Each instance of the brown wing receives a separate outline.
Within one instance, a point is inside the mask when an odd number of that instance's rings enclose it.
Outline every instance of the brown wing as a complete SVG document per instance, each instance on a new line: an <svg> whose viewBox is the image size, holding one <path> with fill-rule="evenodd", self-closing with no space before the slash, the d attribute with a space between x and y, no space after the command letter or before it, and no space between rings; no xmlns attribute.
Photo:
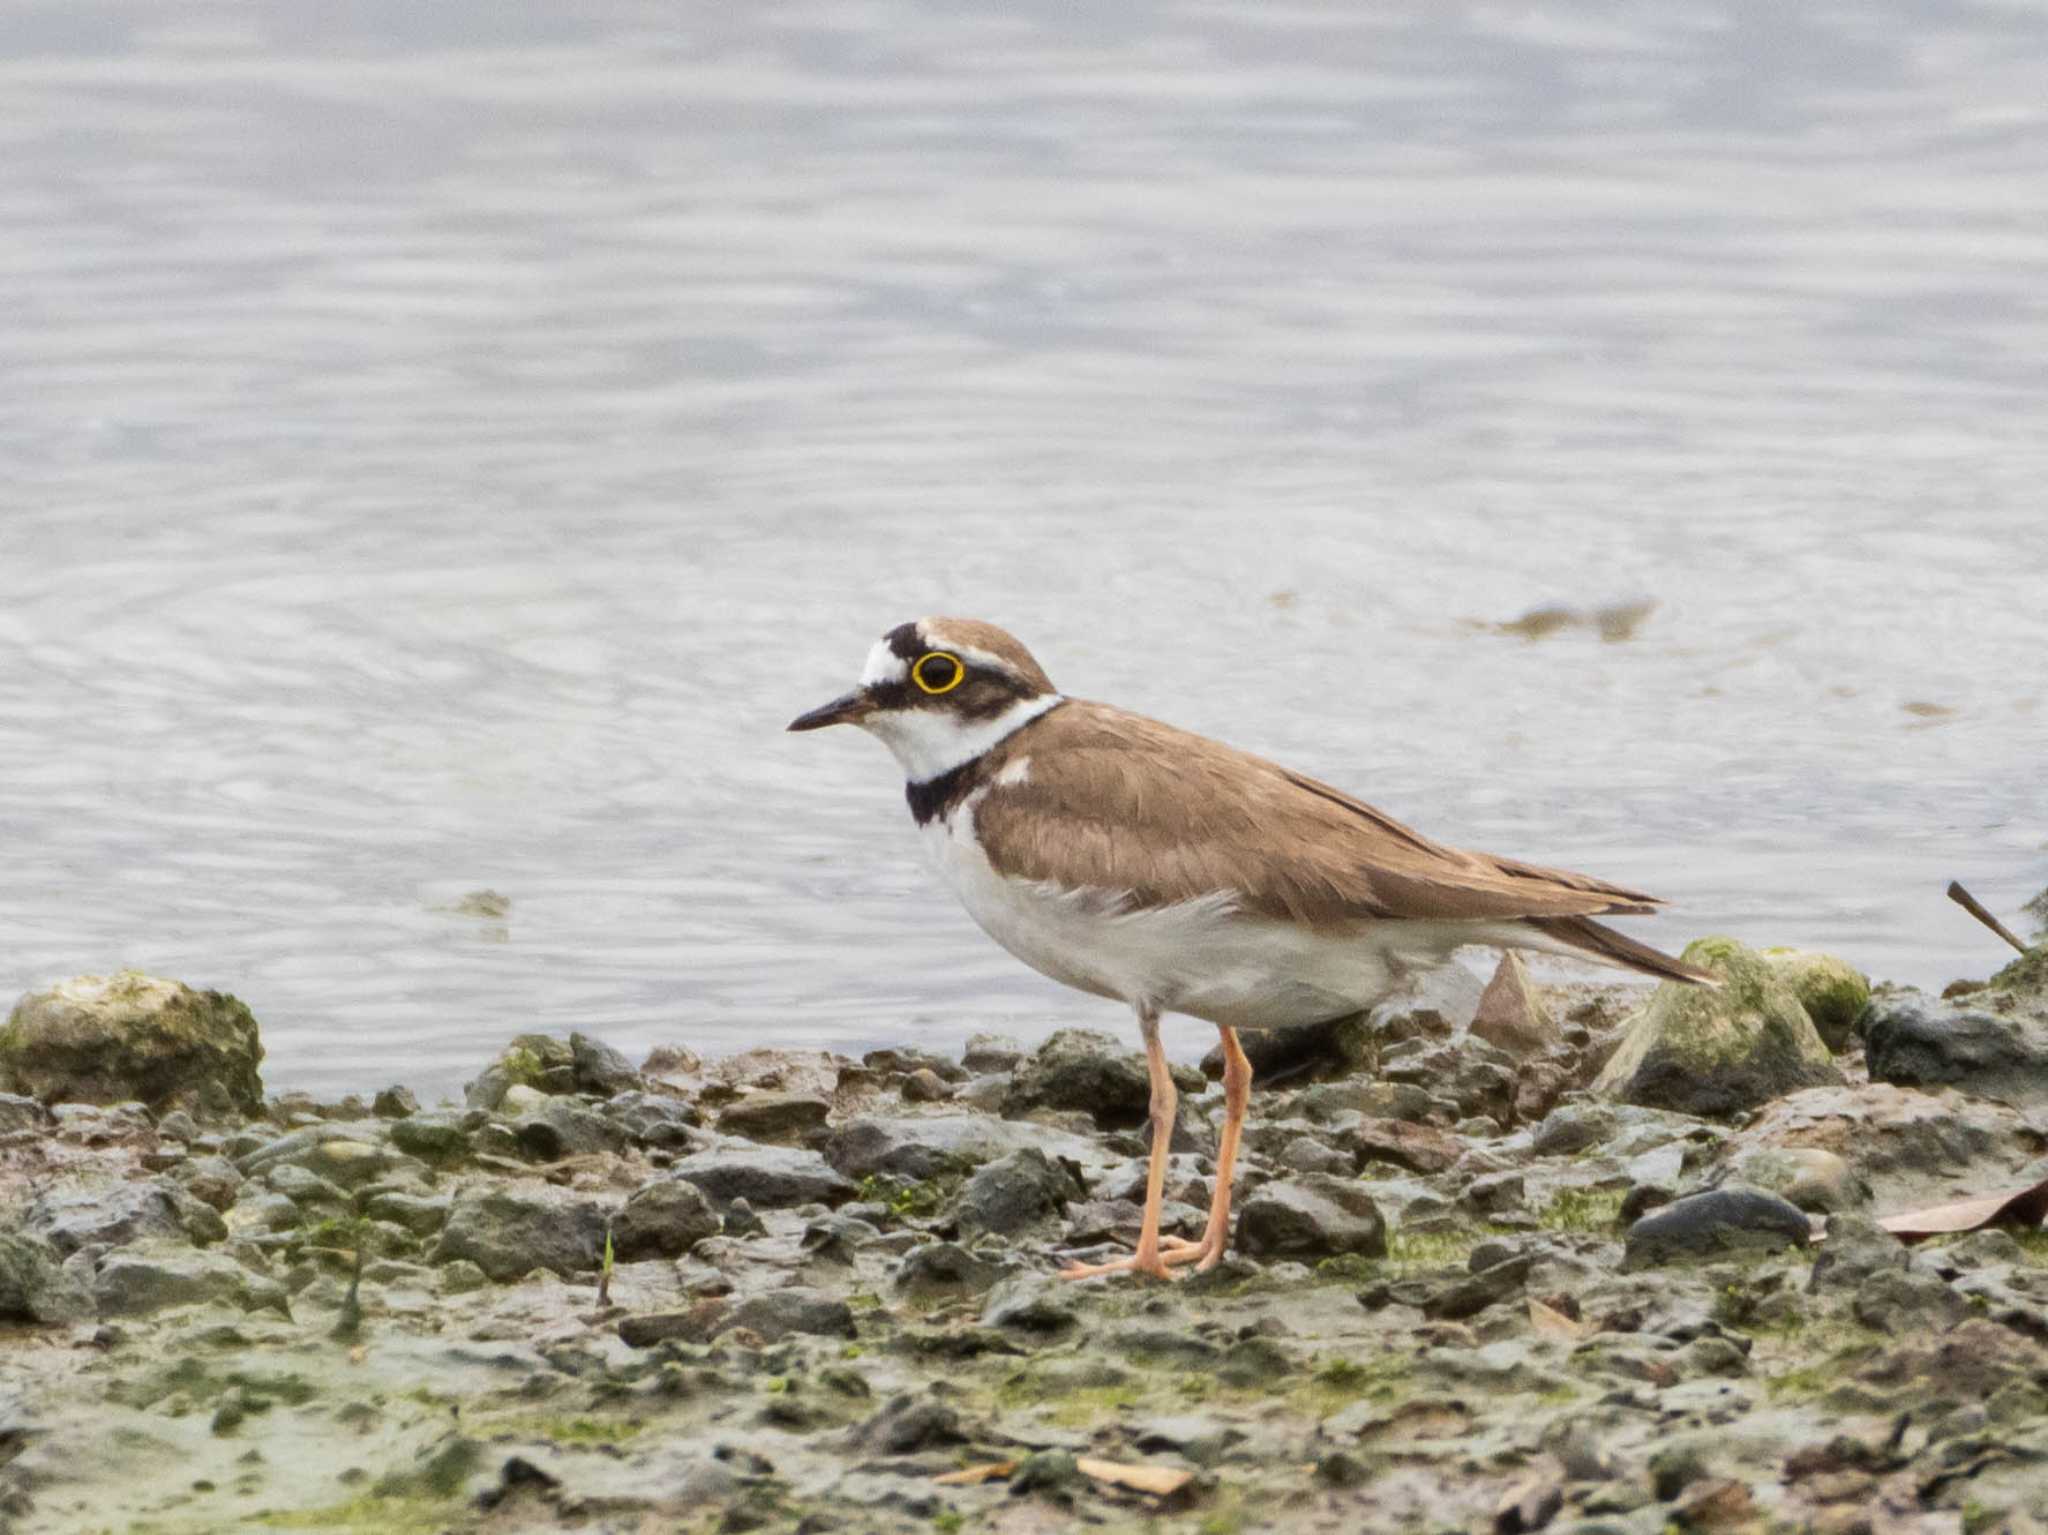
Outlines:
<svg viewBox="0 0 2048 1535"><path fill-rule="evenodd" d="M984 781L992 785L974 813L977 835L997 869L1015 876L1126 892L1140 904L1164 904L1233 891L1245 909L1319 925L1363 918L1478 920L1647 912L1659 904L1656 897L1584 876L1443 846L1341 791L1214 741L1103 705L1074 701L1052 711L1002 743ZM1029 769L1003 783L1004 769L1025 757Z"/></svg>

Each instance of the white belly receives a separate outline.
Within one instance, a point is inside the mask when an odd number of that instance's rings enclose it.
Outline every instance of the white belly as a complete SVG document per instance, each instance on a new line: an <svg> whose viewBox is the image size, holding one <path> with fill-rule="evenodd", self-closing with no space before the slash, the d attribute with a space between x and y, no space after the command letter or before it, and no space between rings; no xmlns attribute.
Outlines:
<svg viewBox="0 0 2048 1535"><path fill-rule="evenodd" d="M1432 967L1462 943L1485 940L1462 924L1360 922L1342 930L1312 929L1235 910L1229 898L1217 895L1162 908L1127 909L1121 891L1067 891L1046 883L1008 879L995 871L972 836L972 803L921 828L927 850L971 916L993 939L1026 964L1063 984L1135 1005L1144 1002L1230 1027L1257 1028L1320 1020L1369 1007L1396 989L1409 974Z"/></svg>

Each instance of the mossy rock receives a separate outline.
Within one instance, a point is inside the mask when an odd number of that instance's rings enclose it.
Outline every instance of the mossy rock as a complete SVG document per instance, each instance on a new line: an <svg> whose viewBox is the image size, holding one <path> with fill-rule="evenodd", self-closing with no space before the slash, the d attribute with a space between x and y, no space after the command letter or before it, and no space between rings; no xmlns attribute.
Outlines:
<svg viewBox="0 0 2048 1535"><path fill-rule="evenodd" d="M124 971L113 976L80 976L20 1000L0 1035L0 1089L29 1094L46 1103L75 1102L103 1105L139 1100L158 1116L178 1108L202 1116L250 1116L262 1111L263 1091L259 1068L264 1053L255 1019L242 1001L218 991L197 991L182 982Z"/></svg>
<svg viewBox="0 0 2048 1535"><path fill-rule="evenodd" d="M1829 1049L1838 1053L1853 1043L1856 1022L1871 998L1869 979L1833 954L1777 946L1762 951L1765 959L1784 977Z"/></svg>
<svg viewBox="0 0 2048 1535"><path fill-rule="evenodd" d="M1626 1029L1622 1043L1593 1086L1608 1099L1711 1117L1732 1116L1801 1088L1841 1084L1843 1080L1826 1045L1784 973L1766 957L1727 937L1710 937L1689 944L1682 958L1715 973L1723 982L1718 990L1675 982L1664 983Z"/></svg>
<svg viewBox="0 0 2048 1535"><path fill-rule="evenodd" d="M1993 975L1986 989L2004 992L2019 998L2048 1003L2048 941L2036 944Z"/></svg>

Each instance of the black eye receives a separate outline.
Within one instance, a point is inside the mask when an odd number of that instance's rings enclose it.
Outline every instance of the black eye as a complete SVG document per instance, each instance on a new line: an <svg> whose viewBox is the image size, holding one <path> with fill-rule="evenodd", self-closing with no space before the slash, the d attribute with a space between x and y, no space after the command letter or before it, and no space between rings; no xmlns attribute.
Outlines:
<svg viewBox="0 0 2048 1535"><path fill-rule="evenodd" d="M911 670L912 679L924 693L931 695L943 694L958 686L965 678L965 668L958 658L947 652L928 652L917 660Z"/></svg>

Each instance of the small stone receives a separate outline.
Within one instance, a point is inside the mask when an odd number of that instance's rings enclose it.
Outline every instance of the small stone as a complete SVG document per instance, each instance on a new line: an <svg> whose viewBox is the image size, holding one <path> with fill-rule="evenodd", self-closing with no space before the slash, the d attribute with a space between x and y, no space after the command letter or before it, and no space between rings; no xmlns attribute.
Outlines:
<svg viewBox="0 0 2048 1535"><path fill-rule="evenodd" d="M763 1235L767 1229L764 1221L745 1198L735 1198L727 1208L722 1221L722 1231L725 1236L735 1238Z"/></svg>
<svg viewBox="0 0 2048 1535"><path fill-rule="evenodd" d="M1537 1055L1561 1042L1560 1027L1554 1015L1538 998L1521 957L1512 951L1504 951L1493 975L1477 1003L1470 1026L1471 1034L1516 1056Z"/></svg>
<svg viewBox="0 0 2048 1535"><path fill-rule="evenodd" d="M440 1266L436 1278L437 1287L441 1293L452 1295L472 1292L488 1287L491 1282L490 1278L478 1265L465 1259L456 1259Z"/></svg>
<svg viewBox="0 0 2048 1535"><path fill-rule="evenodd" d="M1407 990L1376 1005L1369 1014L1368 1022L1372 1035L1386 1041L1445 1039L1470 1026L1486 987L1479 976L1459 962L1442 964L1410 984Z"/></svg>
<svg viewBox="0 0 2048 1535"><path fill-rule="evenodd" d="M684 1256L701 1241L719 1234L723 1225L705 1195L694 1185L675 1178L661 1178L642 1185L630 1195L611 1223L615 1260L629 1263L652 1258L674 1258Z"/></svg>
<svg viewBox="0 0 2048 1535"><path fill-rule="evenodd" d="M40 1132L50 1123L52 1116L47 1109L33 1098L12 1093L0 1092L0 1137Z"/></svg>
<svg viewBox="0 0 2048 1535"><path fill-rule="evenodd" d="M1326 1020L1243 1032L1239 1043L1254 1071L1254 1080L1267 1086L1285 1082L1347 1077L1365 1067L1373 1055L1373 1034L1365 1013L1350 1013ZM1219 1080L1223 1072L1223 1056L1220 1044L1206 1052L1199 1066L1204 1077Z"/></svg>
<svg viewBox="0 0 2048 1535"><path fill-rule="evenodd" d="M1198 1414L1186 1414L1151 1418L1136 1424L1132 1432L1133 1447L1144 1454L1174 1454L1197 1466L1212 1466L1247 1436L1241 1428Z"/></svg>
<svg viewBox="0 0 2048 1535"><path fill-rule="evenodd" d="M59 1253L48 1241L28 1233L0 1229L0 1320L18 1320L44 1324L63 1324L91 1319L95 1309L93 1298L81 1277L62 1264Z"/></svg>
<svg viewBox="0 0 2048 1535"><path fill-rule="evenodd" d="M805 1226L800 1239L800 1247L814 1262L853 1263L856 1251L882 1238L878 1225L849 1215L843 1209L841 1213L816 1219Z"/></svg>
<svg viewBox="0 0 2048 1535"><path fill-rule="evenodd" d="M772 1144L790 1144L799 1142L825 1126L831 1110L831 1103L824 1098L801 1094L764 1093L741 1099L719 1114L717 1128L723 1133Z"/></svg>
<svg viewBox="0 0 2048 1535"><path fill-rule="evenodd" d="M918 1398L906 1394L895 1397L851 1434L854 1447L874 1455L902 1455L966 1442L955 1408L932 1397Z"/></svg>
<svg viewBox="0 0 2048 1535"><path fill-rule="evenodd" d="M1313 1260L1349 1253L1378 1258L1387 1255L1386 1224L1366 1187L1354 1181L1319 1175L1305 1175L1300 1179L1263 1185L1242 1204L1237 1229L1238 1243L1249 1256Z"/></svg>
<svg viewBox="0 0 2048 1535"><path fill-rule="evenodd" d="M1035 1147L1028 1147L979 1168L961 1190L953 1214L964 1237L984 1233L1013 1235L1036 1228L1045 1228L1057 1221L1069 1203L1084 1194L1079 1182L1066 1166L1056 1163Z"/></svg>
<svg viewBox="0 0 2048 1535"><path fill-rule="evenodd" d="M921 1301L970 1295L987 1291L1017 1270L1017 1264L986 1259L955 1243L932 1242L914 1249L900 1261L891 1283L908 1298Z"/></svg>
<svg viewBox="0 0 2048 1535"><path fill-rule="evenodd" d="M1536 1128L1530 1149L1537 1156L1567 1156L1600 1144L1613 1136L1619 1128L1619 1118L1609 1107L1593 1104L1566 1104L1551 1111Z"/></svg>
<svg viewBox="0 0 2048 1535"><path fill-rule="evenodd" d="M422 1196L391 1190L372 1195L364 1204L364 1214L374 1220L393 1224L417 1237L431 1237L445 1225L451 1206L451 1200L445 1196Z"/></svg>
<svg viewBox="0 0 2048 1535"><path fill-rule="evenodd" d="M524 1034L515 1037L463 1092L467 1107L497 1111L511 1087L520 1086L544 1094L573 1093L576 1089L575 1058L568 1043L546 1035Z"/></svg>
<svg viewBox="0 0 2048 1535"><path fill-rule="evenodd" d="M1914 1331L1941 1333L1970 1315L1970 1303L1936 1275L1894 1268L1881 1270L1868 1276L1856 1290L1851 1310L1859 1322L1875 1331L1899 1337Z"/></svg>
<svg viewBox="0 0 2048 1535"><path fill-rule="evenodd" d="M1023 1046L1011 1036L989 1033L976 1033L968 1038L962 1055L962 1065L971 1074L981 1074L1007 1072L1023 1059L1025 1051Z"/></svg>
<svg viewBox="0 0 2048 1535"><path fill-rule="evenodd" d="M175 1306L221 1301L247 1308L258 1305L283 1306L283 1291L273 1282L258 1278L223 1253L198 1251L151 1242L110 1254L101 1262L93 1280L94 1296L102 1316L135 1316Z"/></svg>
<svg viewBox="0 0 2048 1535"><path fill-rule="evenodd" d="M833 1205L844 1203L858 1193L854 1184L837 1172L816 1152L798 1148L732 1142L679 1159L672 1170L676 1176L697 1185L716 1206L743 1198L756 1208L779 1208L815 1202Z"/></svg>
<svg viewBox="0 0 2048 1535"><path fill-rule="evenodd" d="M970 1174L983 1165L1021 1150L1034 1149L1048 1157L1085 1166L1107 1166L1106 1152L1096 1138L1068 1133L1035 1122L1003 1120L979 1112L859 1117L835 1127L823 1145L824 1157L837 1172L850 1179L863 1179L877 1175L917 1182Z"/></svg>
<svg viewBox="0 0 2048 1535"><path fill-rule="evenodd" d="M394 1121L390 1133L391 1144L398 1150L432 1165L444 1167L460 1162L470 1154L470 1139L457 1122L449 1116L437 1114L420 1114Z"/></svg>
<svg viewBox="0 0 2048 1535"><path fill-rule="evenodd" d="M1635 1222L1627 1231L1623 1269L1630 1271L1678 1260L1722 1257L1734 1252L1803 1247L1810 1242L1810 1224L1805 1213L1778 1196L1755 1190L1730 1186L1680 1199Z"/></svg>
<svg viewBox="0 0 2048 1535"><path fill-rule="evenodd" d="M1530 1535L1548 1527L1563 1507L1564 1489L1560 1481L1553 1476L1543 1476L1518 1482L1504 1493L1496 1505L1492 1523L1493 1535Z"/></svg>
<svg viewBox="0 0 2048 1535"><path fill-rule="evenodd" d="M1067 1450L1051 1449L1034 1452L1019 1462L1009 1484L1013 1495L1040 1495L1062 1502L1071 1501L1072 1493L1080 1487L1082 1480L1076 1457Z"/></svg>
<svg viewBox="0 0 2048 1535"><path fill-rule="evenodd" d="M375 1095L372 1105L372 1113L379 1118L391 1120L408 1118L418 1113L420 1107L416 1098L410 1089L402 1085L394 1085L381 1090Z"/></svg>
<svg viewBox="0 0 2048 1535"><path fill-rule="evenodd" d="M900 1094L907 1102L922 1103L942 1101L954 1095L955 1088L946 1082L930 1069L921 1067L911 1073L904 1079Z"/></svg>
<svg viewBox="0 0 2048 1535"><path fill-rule="evenodd" d="M331 1216L340 1216L353 1213L353 1200L345 1190L308 1169L292 1162L271 1167L261 1177L265 1184L305 1210Z"/></svg>
<svg viewBox="0 0 2048 1535"><path fill-rule="evenodd" d="M646 1348L668 1341L695 1344L708 1342L723 1328L729 1307L725 1300L716 1297L701 1300L686 1309L640 1314L622 1318L617 1326L618 1336L631 1347Z"/></svg>
<svg viewBox="0 0 2048 1535"><path fill-rule="evenodd" d="M643 1080L622 1053L601 1041L578 1032L572 1032L568 1040L575 1091L603 1098L638 1088Z"/></svg>
<svg viewBox="0 0 2048 1535"><path fill-rule="evenodd" d="M817 1335L854 1338L856 1330L852 1312L844 1301L809 1288L794 1287L772 1291L745 1300L728 1312L720 1330L739 1327L748 1329L771 1344L793 1334Z"/></svg>
<svg viewBox="0 0 2048 1535"><path fill-rule="evenodd" d="M1104 1032L1084 1029L1063 1029L1053 1034L1015 1070L1004 1112L1013 1117L1041 1108L1076 1110L1089 1114L1099 1129L1133 1129L1150 1121L1150 1084L1143 1056Z"/></svg>
<svg viewBox="0 0 2048 1535"><path fill-rule="evenodd" d="M1672 1501L1671 1520L1682 1530L1703 1532L1746 1530L1753 1527L1754 1499L1747 1485L1730 1478L1690 1486Z"/></svg>
<svg viewBox="0 0 2048 1535"><path fill-rule="evenodd" d="M981 1326L1043 1336L1064 1334L1079 1325L1079 1315L1072 1285L1042 1274L1020 1273L1001 1280L989 1294L980 1318Z"/></svg>
<svg viewBox="0 0 2048 1535"><path fill-rule="evenodd" d="M612 1119L574 1098L561 1095L540 1095L538 1104L529 1110L524 1100L529 1090L516 1087L508 1092L500 1107L503 1113L519 1115L512 1127L523 1155L544 1162L625 1151L632 1142L629 1133Z"/></svg>
<svg viewBox="0 0 2048 1535"><path fill-rule="evenodd" d="M1456 1321L1471 1317L1493 1305L1521 1294L1535 1259L1530 1253L1505 1259L1455 1282L1430 1296L1423 1306L1424 1314L1434 1319Z"/></svg>
<svg viewBox="0 0 2048 1535"><path fill-rule="evenodd" d="M1434 1103L1429 1093L1412 1084L1380 1081L1366 1082L1343 1080L1318 1084L1305 1089L1295 1098L1296 1111L1310 1119L1325 1123L1349 1112L1372 1118L1418 1122L1427 1118Z"/></svg>
<svg viewBox="0 0 2048 1535"><path fill-rule="evenodd" d="M545 1185L516 1185L466 1193L455 1200L429 1261L438 1265L460 1258L473 1261L495 1282L508 1282L540 1267L565 1277L594 1271L599 1265L609 1211L590 1199Z"/></svg>
<svg viewBox="0 0 2048 1535"><path fill-rule="evenodd" d="M224 1211L233 1205L246 1180L231 1162L220 1156L209 1155L189 1159L173 1171L172 1178L196 1198L217 1210Z"/></svg>
<svg viewBox="0 0 2048 1535"><path fill-rule="evenodd" d="M1297 1135L1281 1149L1278 1160L1285 1168L1295 1172L1347 1176L1355 1172L1356 1162L1352 1155L1338 1150L1311 1136Z"/></svg>
<svg viewBox="0 0 2048 1535"><path fill-rule="evenodd" d="M1827 1213L1869 1205L1872 1191L1845 1159L1832 1152L1815 1147L1759 1148L1739 1152L1727 1162L1730 1179L1773 1192L1808 1212Z"/></svg>
<svg viewBox="0 0 2048 1535"><path fill-rule="evenodd" d="M1524 1208L1526 1201L1525 1177L1520 1171L1508 1170L1502 1172L1483 1174L1473 1179L1460 1197L1460 1202L1468 1209L1479 1214L1499 1214Z"/></svg>
<svg viewBox="0 0 2048 1535"><path fill-rule="evenodd" d="M145 1183L116 1185L94 1189L58 1187L36 1197L21 1222L24 1233L46 1240L62 1258L87 1247L122 1247L149 1239L192 1240L220 1240L227 1235L218 1212L175 1184L155 1180Z"/></svg>
<svg viewBox="0 0 2048 1535"><path fill-rule="evenodd" d="M1687 1488L1709 1476L1706 1463L1699 1447L1687 1440L1661 1446L1651 1454L1648 1467L1653 1495L1660 1501L1669 1502L1676 1498Z"/></svg>
<svg viewBox="0 0 2048 1535"><path fill-rule="evenodd" d="M1345 1489L1363 1486L1371 1479L1371 1472L1360 1459L1346 1451L1338 1450L1323 1455L1314 1465L1316 1479L1328 1486Z"/></svg>
<svg viewBox="0 0 2048 1535"><path fill-rule="evenodd" d="M1466 1147L1456 1135L1435 1127L1386 1119L1368 1119L1340 1128L1332 1138L1354 1154L1360 1167L1381 1162L1424 1174L1442 1173L1456 1166L1466 1155Z"/></svg>
<svg viewBox="0 0 2048 1535"><path fill-rule="evenodd" d="M705 1139L694 1132L702 1117L694 1107L681 1099L658 1092L633 1090L616 1094L601 1106L601 1112L624 1130L631 1141L638 1146L671 1149L688 1149Z"/></svg>

